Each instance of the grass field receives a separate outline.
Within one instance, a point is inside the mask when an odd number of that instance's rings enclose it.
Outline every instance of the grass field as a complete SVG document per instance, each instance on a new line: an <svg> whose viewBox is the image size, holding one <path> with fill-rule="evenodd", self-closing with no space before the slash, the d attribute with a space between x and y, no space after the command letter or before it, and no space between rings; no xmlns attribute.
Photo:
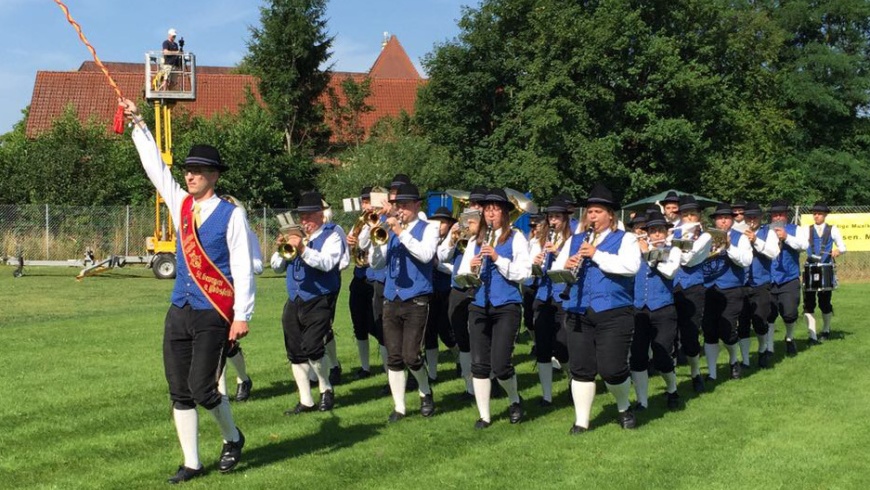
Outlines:
<svg viewBox="0 0 870 490"><path fill-rule="evenodd" d="M494 424L487 431L472 430L478 416L474 405L458 401L464 384L454 376L451 355L442 351L441 377L434 389L438 412L431 420L418 416L415 395L408 394L409 418L388 427L391 399L377 396L386 379L383 373L363 381L350 381L358 362L343 291L336 323L339 353L345 369L344 383L337 387L335 411L287 417L281 413L297 401L283 347L279 318L285 295L283 279L268 272L258 279L257 307L251 335L243 342L254 386L252 400L232 407L248 441L239 469L225 476L215 470L221 437L210 415L200 412L200 451L209 475L184 485L190 488L581 488L870 488L870 376L866 373L870 346L865 328L869 284L843 284L835 294L837 339L806 351L804 324L799 324L799 356L783 359L782 326L778 325L776 368L762 372L752 369L740 381L720 381L713 391L697 397L692 391L686 367L678 369L680 393L687 404L681 412L665 412L662 380L651 380L651 409L639 414L640 428L627 432L616 426L613 399L608 394L596 397L591 431L579 437L567 436L574 419L565 377L556 376L555 406L547 411L536 406L541 393L526 340L518 344L515 357L527 418L516 427L507 423L507 399L493 401ZM126 268L76 283L74 268L28 268L24 277L13 280L12 267L0 267L0 331L4 372L0 408L0 488L148 488L162 486L182 460L172 423L161 358L162 324L172 283L156 280L146 269ZM720 378L725 377L725 354L720 359Z"/></svg>

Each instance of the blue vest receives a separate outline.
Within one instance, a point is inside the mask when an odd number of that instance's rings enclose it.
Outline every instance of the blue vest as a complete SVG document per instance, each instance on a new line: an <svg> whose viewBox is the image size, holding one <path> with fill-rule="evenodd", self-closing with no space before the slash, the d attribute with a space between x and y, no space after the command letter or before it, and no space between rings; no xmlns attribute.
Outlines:
<svg viewBox="0 0 870 490"><path fill-rule="evenodd" d="M304 301L309 301L317 297L337 292L340 287L340 271L338 265L329 271L322 271L306 264L298 255L293 261L288 264L286 278L286 284L289 297L295 301L299 296ZM306 246L320 252L328 237L334 233L335 224L330 223L323 226L320 234Z"/></svg>
<svg viewBox="0 0 870 490"><path fill-rule="evenodd" d="M552 281L546 273L552 266L556 258L557 254L553 253L549 253L546 260L542 265L542 269L544 274L540 279L540 283L536 294L535 299L545 302L550 299L552 299L558 303L562 303L563 300L560 296L566 287L566 283L553 283Z"/></svg>
<svg viewBox="0 0 870 490"><path fill-rule="evenodd" d="M730 289L743 286L746 282L746 272L744 268L736 264L725 254L720 254L707 260L703 263L704 281L705 287L709 288L715 286L722 290ZM732 247L737 247L742 234L733 229L729 231L729 240Z"/></svg>
<svg viewBox="0 0 870 490"><path fill-rule="evenodd" d="M771 268L771 280L773 284L781 285L799 278L800 274L800 270L799 261L800 251L787 246L784 241L781 244L781 251L777 258L772 261ZM793 224L785 224L785 230L788 235L796 236L797 225Z"/></svg>
<svg viewBox="0 0 870 490"><path fill-rule="evenodd" d="M481 280L483 284L476 289L472 304L482 308L489 305L497 307L509 304L522 303L522 297L519 283L507 280L500 272L492 259L486 258L480 273ZM509 260L513 260L513 242L516 231L510 230L511 236L503 243L497 243L494 248L499 257L503 257ZM479 254L482 245L476 244L474 253Z"/></svg>
<svg viewBox="0 0 870 490"><path fill-rule="evenodd" d="M621 307L633 305L633 299L634 277L604 273L591 259L587 259L582 263L577 283L570 287L570 297L563 305L564 309L570 312L584 314L589 307L596 312L601 312ZM597 246L597 250L617 255L625 232L620 229L609 233L607 237ZM573 235L569 252L571 256L575 255L586 238L586 231ZM641 254L638 248L637 253Z"/></svg>
<svg viewBox="0 0 870 490"><path fill-rule="evenodd" d="M691 267L681 266L678 270L674 278L674 286L679 286L684 290L704 283L703 263ZM674 231L673 238L678 239L682 238L682 230L678 229Z"/></svg>
<svg viewBox="0 0 870 490"><path fill-rule="evenodd" d="M205 252L214 264L232 284L233 280L230 270L230 255L227 243L227 230L229 221L235 206L226 201L221 199L216 208L202 224L197 231L201 243ZM188 303L194 310L206 310L214 308L191 277L181 247L182 239L176 239L176 251L177 265L176 278L171 298L171 303L176 306L181 307Z"/></svg>
<svg viewBox="0 0 870 490"><path fill-rule="evenodd" d="M808 255L822 256L821 263L833 263L833 256L831 255L833 248L833 241L831 237L831 233L832 229L831 225L824 224L822 234L821 236L817 235L814 225L810 225L809 236L810 234L810 249Z"/></svg>
<svg viewBox="0 0 870 490"><path fill-rule="evenodd" d="M464 254L459 253L454 245L453 266L451 280L451 287L455 289L464 290L456 283L455 278L459 269Z"/></svg>
<svg viewBox="0 0 870 490"><path fill-rule="evenodd" d="M356 279L366 279L367 277L367 271L370 267L364 267L354 266L353 273L353 277ZM353 260L353 257L350 258Z"/></svg>
<svg viewBox="0 0 870 490"><path fill-rule="evenodd" d="M638 309L648 307L650 311L655 311L666 306L674 305L673 292L673 280L665 278L657 269L651 268L646 260L641 260L641 266L635 278L634 289L634 306Z"/></svg>
<svg viewBox="0 0 870 490"><path fill-rule="evenodd" d="M384 297L391 301L398 299L404 301L419 296L433 293L432 276L433 269L432 261L425 263L419 261L410 254L404 245L400 243L398 236L390 232L387 248L386 259L386 278L384 292ZM419 219L416 224L410 231L411 235L417 240L422 240L427 224Z"/></svg>
<svg viewBox="0 0 870 490"><path fill-rule="evenodd" d="M768 257L756 251L753 246L753 260L748 272L747 286L756 287L770 283L771 278L770 269L772 260ZM756 233L756 239L765 242L770 231L768 225L762 225Z"/></svg>

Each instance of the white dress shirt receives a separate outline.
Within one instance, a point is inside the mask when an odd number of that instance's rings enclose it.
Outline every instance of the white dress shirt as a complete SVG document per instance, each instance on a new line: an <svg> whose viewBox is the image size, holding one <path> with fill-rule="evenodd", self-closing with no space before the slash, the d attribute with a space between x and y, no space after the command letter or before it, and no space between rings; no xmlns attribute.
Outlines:
<svg viewBox="0 0 870 490"><path fill-rule="evenodd" d="M835 225L831 225L831 239L836 247L840 254L846 254L846 246L841 234L839 230ZM817 225L813 224L817 236L822 237L823 232L825 224L824 222L822 225ZM810 249L810 245L808 241L808 250ZM809 231L808 233L808 240L809 238ZM825 259L828 257L824 257Z"/></svg>
<svg viewBox="0 0 870 490"><path fill-rule="evenodd" d="M625 276L633 276L637 274L641 263L641 255L636 236L631 233L624 233L617 254L612 254L598 249L590 259L598 265L602 272ZM565 244L553 265L552 270L564 270L566 263L570 257L571 243L578 235L572 235ZM593 245L600 244L611 232L609 228L598 235Z"/></svg>
<svg viewBox="0 0 870 490"><path fill-rule="evenodd" d="M671 247L665 259L658 262L655 266L656 270L664 277L667 279L673 279L680 267L682 251L676 247Z"/></svg>
<svg viewBox="0 0 870 490"><path fill-rule="evenodd" d="M515 231L513 234L511 247L513 258L509 259L501 255L494 263L499 273L509 281L518 282L523 282L531 276L531 261L529 255L529 243L523 234ZM475 257L476 243L476 237L470 239L458 270L457 275L467 274L471 273L471 260ZM502 229L499 228L494 231L495 235L494 241L497 243L502 233Z"/></svg>
<svg viewBox="0 0 870 490"><path fill-rule="evenodd" d="M230 254L230 271L233 278L233 285L235 293L234 304L234 316L236 320L249 321L253 314L255 294L255 285L253 277L252 256L248 232L249 228L244 212L240 207L235 207L230 217L227 229L227 244ZM184 200L188 195L173 177L170 170L163 162L158 148L149 130L143 129L138 125L134 125L132 137L144 169L148 177L165 201L177 230L180 222L181 206ZM200 207L200 217L204 223L213 212L222 199L213 194L211 197L197 202Z"/></svg>
<svg viewBox="0 0 870 490"><path fill-rule="evenodd" d="M727 250L727 256L737 265L743 268L747 268L750 267L753 259L752 247L747 237L741 233L737 246L730 246Z"/></svg>
<svg viewBox="0 0 870 490"><path fill-rule="evenodd" d="M425 263L432 261L435 257L437 251L439 238L439 225L436 223L423 222L425 226L421 241L414 238L411 232L418 222L420 221L419 216L405 227L398 236L398 240L408 251L411 256L420 262ZM373 245L369 247L369 259L371 268L376 269L384 268L387 264L386 259L387 249L389 244L389 240L380 246ZM363 247L363 238L365 238L365 246L371 245L370 236L370 230L367 234L365 228L360 235L360 243Z"/></svg>
<svg viewBox="0 0 870 490"><path fill-rule="evenodd" d="M775 259L780 252L780 245L777 237L773 230L769 230L765 240L761 240L756 237L755 243L751 244L754 250L770 259Z"/></svg>
<svg viewBox="0 0 870 490"><path fill-rule="evenodd" d="M346 253L343 253L343 241L340 233L336 232L337 226L330 235L325 240L320 250L316 250L311 247L307 246L299 258L306 264L311 267L324 272L329 272L334 268L340 266L345 257ZM271 257L271 265L274 270L279 273L286 270L288 263L277 251ZM319 226L309 237L309 243L318 238L323 232L323 226Z"/></svg>

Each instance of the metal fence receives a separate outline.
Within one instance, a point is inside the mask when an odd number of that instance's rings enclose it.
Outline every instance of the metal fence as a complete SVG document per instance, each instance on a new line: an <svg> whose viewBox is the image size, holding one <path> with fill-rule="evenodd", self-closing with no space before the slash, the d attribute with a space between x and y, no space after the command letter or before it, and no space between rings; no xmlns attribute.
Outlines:
<svg viewBox="0 0 870 490"><path fill-rule="evenodd" d="M143 206L78 207L49 205L1 205L0 210L0 263L12 263L21 253L26 261L72 262L83 259L89 249L97 260L114 255L136 256L146 254L145 239L154 233L155 213L153 205ZM259 237L261 249L266 259L275 251L275 238L279 232L279 225L275 215L288 211L287 209L256 208L247 210L251 228ZM870 280L870 252L850 251L837 260L837 275L842 280ZM345 213L338 210L333 219L348 231L356 219L357 213ZM870 213L870 206L840 206L831 208L832 213ZM796 206L794 219L799 225L800 215L809 212Z"/></svg>

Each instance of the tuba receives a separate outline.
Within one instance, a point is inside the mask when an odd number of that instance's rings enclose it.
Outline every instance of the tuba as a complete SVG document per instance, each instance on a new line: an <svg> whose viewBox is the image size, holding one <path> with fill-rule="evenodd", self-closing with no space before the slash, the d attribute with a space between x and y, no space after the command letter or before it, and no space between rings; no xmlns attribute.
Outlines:
<svg viewBox="0 0 870 490"><path fill-rule="evenodd" d="M470 203L470 193L471 192L453 189L448 189L444 192L453 199L452 214L453 218L458 221L460 217Z"/></svg>
<svg viewBox="0 0 870 490"><path fill-rule="evenodd" d="M515 208L509 212L509 217L510 222L512 226L524 213L534 214L538 214L538 208L536 204L522 193L516 190L508 188L503 189L509 200Z"/></svg>

